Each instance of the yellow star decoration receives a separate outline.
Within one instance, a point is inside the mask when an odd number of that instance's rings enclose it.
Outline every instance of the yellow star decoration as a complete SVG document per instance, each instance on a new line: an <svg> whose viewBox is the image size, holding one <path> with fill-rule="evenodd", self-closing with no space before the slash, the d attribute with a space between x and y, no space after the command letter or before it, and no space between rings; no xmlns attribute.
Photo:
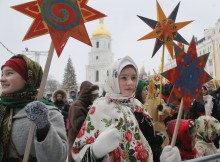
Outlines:
<svg viewBox="0 0 220 162"><path fill-rule="evenodd" d="M158 21L152 20L141 16L137 16L153 29L153 31L138 40L144 40L149 39L156 38L156 40L153 53L152 56L152 58L164 43L169 52L171 57L173 58L173 40L184 43L184 44L188 44L188 43L178 32L178 30L182 28L192 22L193 21L190 21L175 23L175 21L178 10L180 3L180 1L178 4L174 9L168 18L165 15L158 2L157 3L157 17Z"/></svg>

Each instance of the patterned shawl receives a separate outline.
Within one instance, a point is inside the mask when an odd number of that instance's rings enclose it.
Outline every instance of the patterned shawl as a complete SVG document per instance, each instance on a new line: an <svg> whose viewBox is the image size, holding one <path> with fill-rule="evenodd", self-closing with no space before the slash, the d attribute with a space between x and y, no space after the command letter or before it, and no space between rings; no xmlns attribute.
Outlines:
<svg viewBox="0 0 220 162"><path fill-rule="evenodd" d="M141 112L145 111L141 104L138 100L134 99L134 93L128 97L122 96L119 89L118 77L121 71L125 66L130 65L134 66L138 74L138 70L136 65L131 58L127 56L122 59L117 60L107 71L107 77L104 89L105 89L106 93L105 97L100 98L95 101L91 107L89 111L85 121L82 126L73 145L72 150L72 155L76 161L89 161L89 159L83 159L88 156L88 150L91 144L98 138L99 134L106 130L109 126L114 125L119 131L121 135L120 145L111 153L105 156L103 161L107 160L120 161L137 161L151 162L153 161L151 148L141 132L136 119L133 113L134 111Z"/></svg>
<svg viewBox="0 0 220 162"><path fill-rule="evenodd" d="M194 144L196 144L192 142L192 140L196 141L195 137L192 137L192 135L195 135L196 131L195 124L193 120L189 119L190 120L185 120L181 119L180 122L178 134L177 133L176 145L178 148L180 152L181 158L182 160L186 160L196 158L198 155L197 149L196 151ZM176 123L176 120L173 120L169 122L167 128L167 132L171 142L173 135Z"/></svg>
<svg viewBox="0 0 220 162"><path fill-rule="evenodd" d="M203 141L207 143L211 143L212 141L212 137L216 135L216 133L219 133L220 129L220 122L218 120L211 116L200 116L199 118L195 120L197 130L198 140L199 140Z"/></svg>
<svg viewBox="0 0 220 162"><path fill-rule="evenodd" d="M137 75L137 79L139 74L137 66L134 62L130 57L126 56L125 58L119 59L113 63L109 69L107 71L107 77L105 81L104 89L106 92L106 96L107 96L112 99L123 100L125 99L126 100L130 98L134 98L134 93L132 96L126 97L122 96L122 94L120 92L118 78L121 71L125 66L130 65L134 66L135 70L136 68ZM138 81L137 80L137 84L136 87L138 85Z"/></svg>

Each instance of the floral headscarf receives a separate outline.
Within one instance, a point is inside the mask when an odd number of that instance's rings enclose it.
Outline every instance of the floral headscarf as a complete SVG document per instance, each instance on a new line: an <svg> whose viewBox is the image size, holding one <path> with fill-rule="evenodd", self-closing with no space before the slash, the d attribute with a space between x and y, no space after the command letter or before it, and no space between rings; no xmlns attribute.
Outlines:
<svg viewBox="0 0 220 162"><path fill-rule="evenodd" d="M125 66L131 65L135 68L137 75L137 79L139 74L137 66L133 60L128 56L124 56L126 57L119 59L112 65L111 65L107 71L107 77L105 81L104 89L106 92L106 96L108 96L112 99L127 99L133 97L134 97L134 93L132 96L128 97L124 97L120 92L118 79L119 75ZM137 83L138 85L138 80Z"/></svg>
<svg viewBox="0 0 220 162"><path fill-rule="evenodd" d="M204 141L208 143L212 142L211 137L217 133L219 133L220 129L220 122L218 120L211 116L200 116L199 118L195 120L197 131L199 141L200 140Z"/></svg>
<svg viewBox="0 0 220 162"><path fill-rule="evenodd" d="M190 119L186 120L182 119L183 120L180 120L179 130L177 135L176 144L176 145L178 148L179 149L182 160L192 159L196 157L197 157L198 153L197 151L192 144L193 137L192 136L196 131L196 129L194 121ZM171 141L172 139L176 123L176 120L173 120L169 122L167 128L167 132L170 139Z"/></svg>
<svg viewBox="0 0 220 162"><path fill-rule="evenodd" d="M13 58L20 58L24 59L27 65L28 73L28 79L27 84L36 88L36 89L39 88L43 73L42 69L39 63L36 62L30 59L26 56L22 54L19 54L12 57Z"/></svg>

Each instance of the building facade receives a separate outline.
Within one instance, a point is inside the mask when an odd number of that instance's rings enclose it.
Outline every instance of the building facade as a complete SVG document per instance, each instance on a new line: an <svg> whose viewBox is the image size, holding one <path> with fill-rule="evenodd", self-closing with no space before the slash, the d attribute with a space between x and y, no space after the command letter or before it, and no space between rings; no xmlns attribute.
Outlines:
<svg viewBox="0 0 220 162"><path fill-rule="evenodd" d="M219 83L220 77L220 35L220 17L214 27L207 29L204 30L204 36L202 39L198 40L196 39L197 56L200 56L207 53L210 53L207 61L205 69L207 73L213 77L213 79L218 81ZM166 63L164 67L164 71L165 71L172 68L176 66L176 62L174 58L174 60L168 59L169 60L167 64ZM189 47L184 45L185 49L187 50L188 48Z"/></svg>
<svg viewBox="0 0 220 162"><path fill-rule="evenodd" d="M92 34L91 40L92 46L91 50L89 53L89 57L88 64L86 67L86 80L98 85L100 89L100 95L103 91L103 88L107 69L113 62L114 58L114 54L112 52L111 35L108 31L104 26L103 19L100 19L99 22L99 26Z"/></svg>

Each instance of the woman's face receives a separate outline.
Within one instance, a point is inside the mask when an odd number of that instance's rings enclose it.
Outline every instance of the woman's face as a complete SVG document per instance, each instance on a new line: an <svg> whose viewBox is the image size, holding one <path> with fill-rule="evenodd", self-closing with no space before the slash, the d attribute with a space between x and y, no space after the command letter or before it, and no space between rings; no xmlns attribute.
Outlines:
<svg viewBox="0 0 220 162"><path fill-rule="evenodd" d="M0 81L1 83L2 89L2 93L4 94L8 94L16 92L20 90L25 86L26 82L16 71L11 68L7 66L6 66L4 67L3 67Z"/></svg>
<svg viewBox="0 0 220 162"><path fill-rule="evenodd" d="M203 96L209 95L208 94L208 90L205 90L202 86L202 92Z"/></svg>
<svg viewBox="0 0 220 162"><path fill-rule="evenodd" d="M56 99L58 101L62 101L63 99L63 98L62 94L57 94Z"/></svg>
<svg viewBox="0 0 220 162"><path fill-rule="evenodd" d="M142 98L143 103L145 103L147 94L148 94L148 89L147 91L146 85L142 90L141 96Z"/></svg>
<svg viewBox="0 0 220 162"><path fill-rule="evenodd" d="M121 94L125 97L130 97L134 92L136 88L137 82L137 74L134 68L129 66L127 67L125 67L121 72L118 79L119 81L119 86Z"/></svg>

